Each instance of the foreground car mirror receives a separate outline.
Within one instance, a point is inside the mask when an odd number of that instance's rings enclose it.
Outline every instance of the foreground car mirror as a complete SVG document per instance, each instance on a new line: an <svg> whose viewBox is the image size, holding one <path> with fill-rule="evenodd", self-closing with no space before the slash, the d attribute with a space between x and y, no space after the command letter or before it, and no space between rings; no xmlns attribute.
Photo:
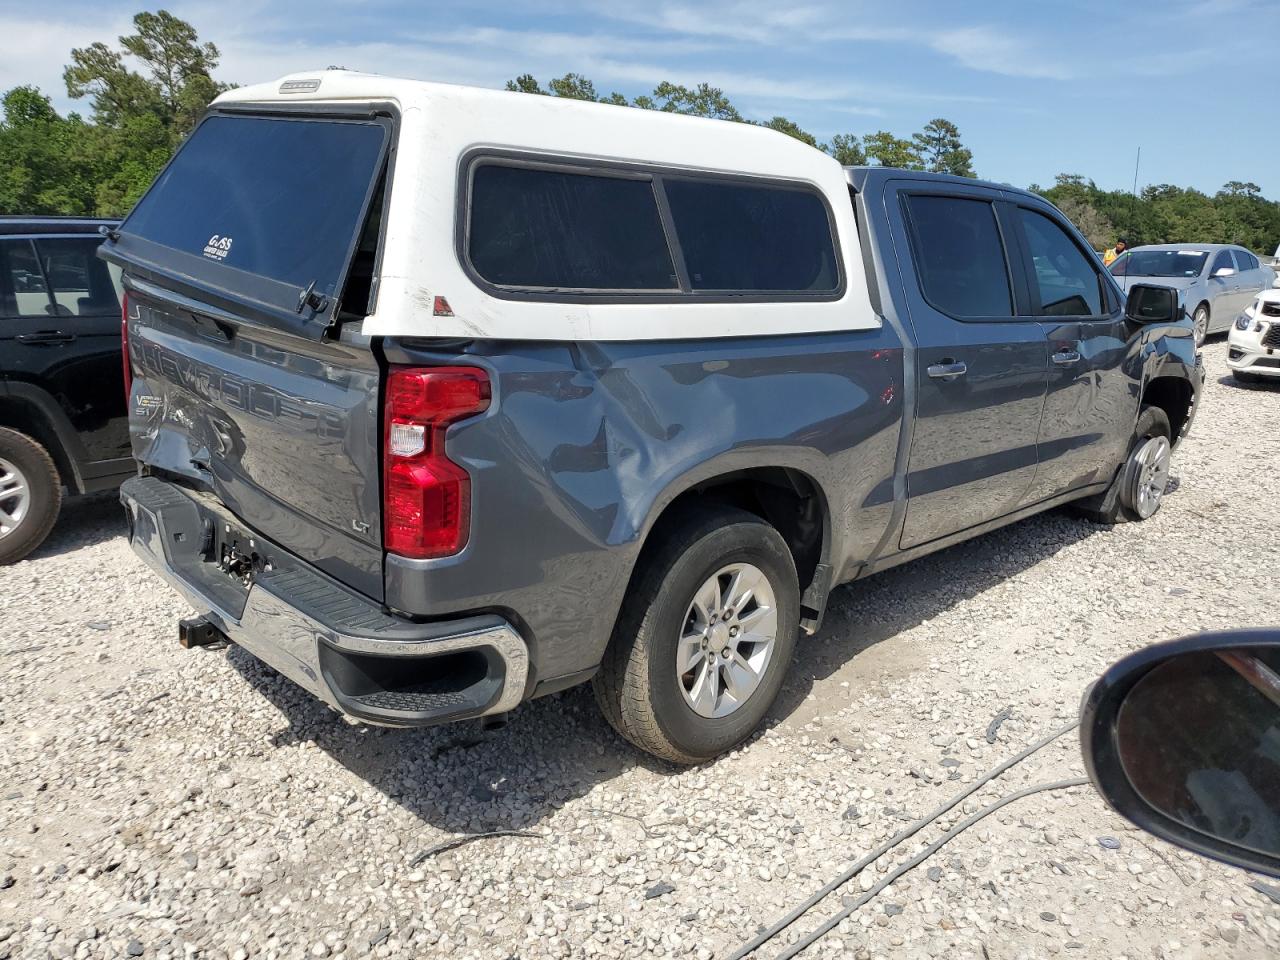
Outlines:
<svg viewBox="0 0 1280 960"><path fill-rule="evenodd" d="M1174 844L1233 865L1280 877L1280 631L1240 631L1203 634L1149 647L1116 662L1090 690L1084 703L1080 729L1085 764L1092 782L1111 807L1139 827Z"/></svg>
<svg viewBox="0 0 1280 960"><path fill-rule="evenodd" d="M1129 320L1140 323L1171 323L1179 319L1180 313L1178 293L1175 289L1145 284L1135 284L1129 288L1126 303L1126 316Z"/></svg>

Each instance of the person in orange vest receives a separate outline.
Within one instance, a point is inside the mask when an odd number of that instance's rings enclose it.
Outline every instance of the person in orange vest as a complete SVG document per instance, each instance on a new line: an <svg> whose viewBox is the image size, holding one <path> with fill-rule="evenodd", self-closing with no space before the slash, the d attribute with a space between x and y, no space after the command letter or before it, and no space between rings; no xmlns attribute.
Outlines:
<svg viewBox="0 0 1280 960"><path fill-rule="evenodd" d="M1104 266L1109 266L1121 255L1127 251L1128 247L1127 240L1121 236L1116 242L1115 246L1106 250L1103 257Z"/></svg>

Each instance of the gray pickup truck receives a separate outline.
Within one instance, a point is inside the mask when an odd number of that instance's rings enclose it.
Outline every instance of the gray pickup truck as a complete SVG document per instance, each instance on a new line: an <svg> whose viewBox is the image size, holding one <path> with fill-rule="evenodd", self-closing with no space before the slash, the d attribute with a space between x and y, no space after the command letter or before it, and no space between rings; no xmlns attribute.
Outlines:
<svg viewBox="0 0 1280 960"><path fill-rule="evenodd" d="M336 709L373 723L409 726L480 717L499 723L520 703L591 679L605 717L632 744L674 762L700 762L735 746L756 728L778 693L798 635L818 630L831 589L1069 501L1099 523L1150 518L1166 489L1171 453L1189 428L1203 382L1192 327L1170 290L1135 284L1125 297L1072 225L1044 199L1003 185L884 168L844 169L823 154L769 129L625 108L330 71L234 90L220 98L100 254L123 269L131 443L140 471L122 487L133 548L196 608L180 632L190 645L228 637Z"/></svg>

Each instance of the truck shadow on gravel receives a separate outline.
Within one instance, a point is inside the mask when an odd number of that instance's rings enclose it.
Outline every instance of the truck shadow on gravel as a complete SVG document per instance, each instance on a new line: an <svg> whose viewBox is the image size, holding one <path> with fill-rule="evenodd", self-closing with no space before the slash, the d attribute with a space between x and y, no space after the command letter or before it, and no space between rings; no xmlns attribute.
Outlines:
<svg viewBox="0 0 1280 960"><path fill-rule="evenodd" d="M347 722L239 648L230 647L228 660L289 722L271 738L274 747L311 743L424 823L455 834L532 829L569 802L639 766L656 778L678 773L678 769L633 750L609 729L586 685L522 705L504 728L481 732L478 722L418 730L385 729ZM1055 510L838 590L832 599L825 624L816 637L800 639L786 685L757 737L777 725L802 722L806 700L814 685L880 643L973 597L1064 549L1105 529L1065 512ZM615 801L600 816L635 818L654 812ZM920 663L894 663L894 670L908 672L923 664L930 651L920 651ZM824 713L840 708L841 704L821 704Z"/></svg>
<svg viewBox="0 0 1280 960"><path fill-rule="evenodd" d="M1109 529L1061 509L1046 512L840 588L832 595L822 627L815 636L800 639L792 669L769 718L777 724L808 720L805 702L816 685L883 641L934 618L1034 566L1066 548ZM924 664L937 651L916 649L907 655L900 651L891 664L880 663L869 668L873 676L862 674L849 679L866 681L905 676ZM828 714L844 706L825 704L819 712ZM1166 492L1174 495L1180 481L1174 476Z"/></svg>
<svg viewBox="0 0 1280 960"><path fill-rule="evenodd" d="M1229 374L1218 378L1217 382L1221 385L1235 389L1247 391L1276 391L1280 386L1280 377L1264 377L1257 382L1244 383Z"/></svg>

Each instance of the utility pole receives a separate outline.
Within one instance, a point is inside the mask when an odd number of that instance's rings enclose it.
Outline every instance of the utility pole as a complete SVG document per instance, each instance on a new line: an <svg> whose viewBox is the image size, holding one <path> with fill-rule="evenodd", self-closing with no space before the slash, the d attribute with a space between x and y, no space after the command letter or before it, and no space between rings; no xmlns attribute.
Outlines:
<svg viewBox="0 0 1280 960"><path fill-rule="evenodd" d="M1137 154L1135 161L1135 166L1132 195L1136 198L1136 192L1141 152L1141 147L1138 145Z"/></svg>

